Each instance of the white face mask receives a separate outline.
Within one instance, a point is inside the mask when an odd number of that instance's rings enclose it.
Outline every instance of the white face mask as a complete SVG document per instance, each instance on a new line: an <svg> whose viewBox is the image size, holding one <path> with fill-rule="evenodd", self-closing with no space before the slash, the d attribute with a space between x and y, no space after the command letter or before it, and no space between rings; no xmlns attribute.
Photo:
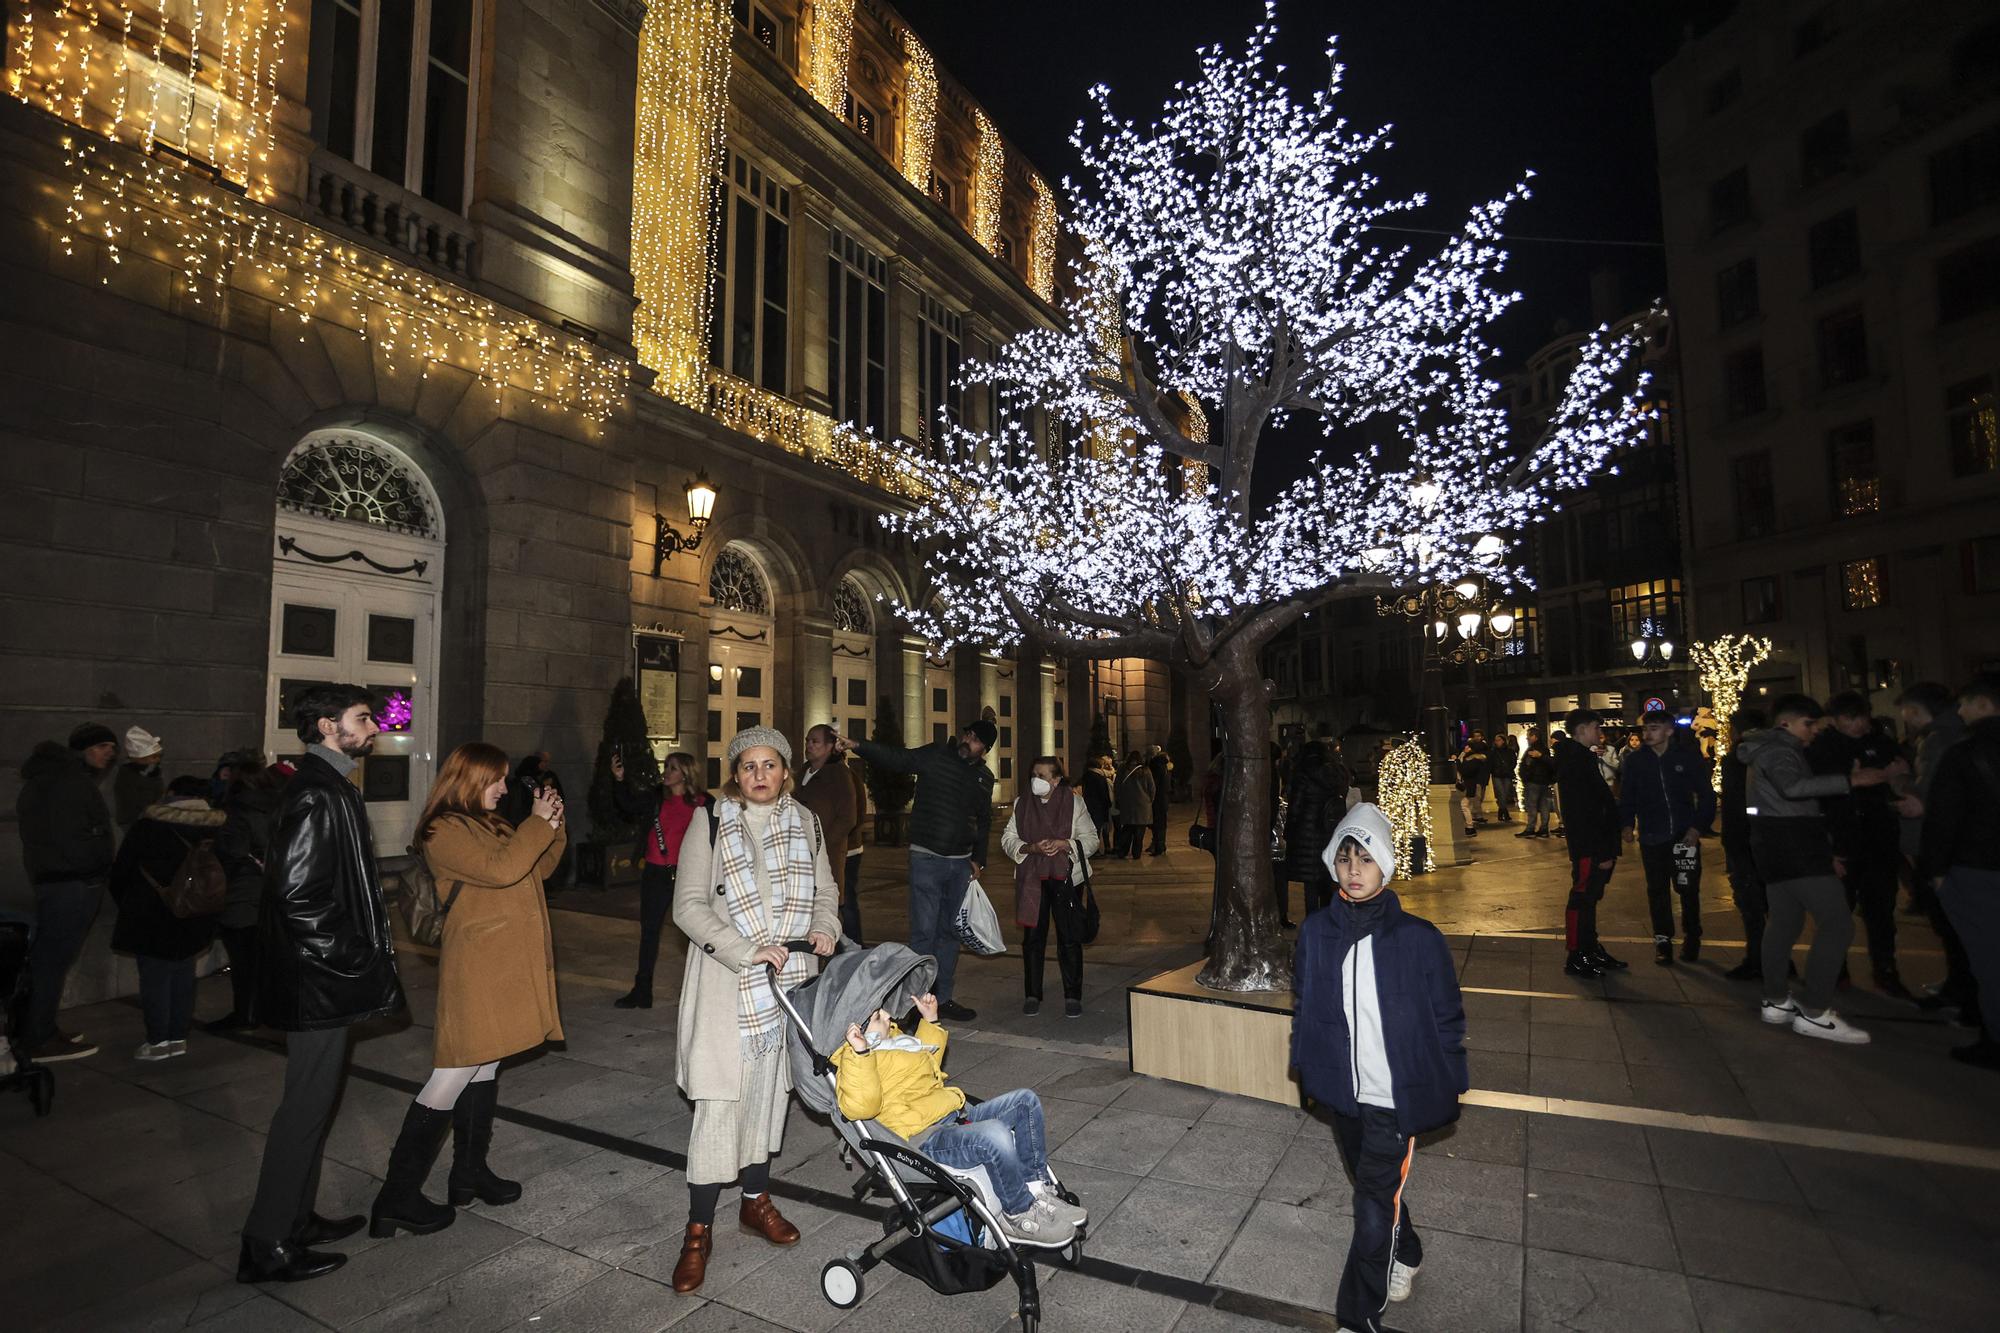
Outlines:
<svg viewBox="0 0 2000 1333"><path fill-rule="evenodd" d="M1033 794L1039 798L1046 798L1053 790L1053 786L1048 779L1037 776L1032 779L1031 788Z"/></svg>

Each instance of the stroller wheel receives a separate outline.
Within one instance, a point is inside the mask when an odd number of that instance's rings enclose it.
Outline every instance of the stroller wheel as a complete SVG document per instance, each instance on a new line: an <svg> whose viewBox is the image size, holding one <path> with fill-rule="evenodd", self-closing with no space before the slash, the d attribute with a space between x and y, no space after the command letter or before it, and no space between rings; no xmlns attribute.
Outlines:
<svg viewBox="0 0 2000 1333"><path fill-rule="evenodd" d="M851 1309L859 1303L863 1296L863 1280L859 1269L844 1258L834 1258L825 1264L821 1272L822 1293L830 1304L840 1309Z"/></svg>
<svg viewBox="0 0 2000 1333"><path fill-rule="evenodd" d="M1064 1263L1071 1267L1075 1267L1079 1265L1083 1256L1083 1248L1084 1238L1080 1231L1059 1253Z"/></svg>

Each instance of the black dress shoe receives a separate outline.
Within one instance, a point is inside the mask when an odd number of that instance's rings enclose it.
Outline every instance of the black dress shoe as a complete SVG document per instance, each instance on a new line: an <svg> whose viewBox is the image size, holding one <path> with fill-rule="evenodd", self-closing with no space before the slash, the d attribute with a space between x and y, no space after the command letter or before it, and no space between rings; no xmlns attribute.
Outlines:
<svg viewBox="0 0 2000 1333"><path fill-rule="evenodd" d="M614 1007L622 1009L650 1009L653 1003L650 991L641 991L637 987L614 1001Z"/></svg>
<svg viewBox="0 0 2000 1333"><path fill-rule="evenodd" d="M1585 978L1596 978L1604 975L1604 970L1593 957L1581 951L1574 951L1569 954L1564 967L1565 974Z"/></svg>
<svg viewBox="0 0 2000 1333"><path fill-rule="evenodd" d="M335 1242L346 1238L361 1230L368 1220L363 1214L330 1219L313 1212L305 1225L294 1239L296 1245L304 1247Z"/></svg>
<svg viewBox="0 0 2000 1333"><path fill-rule="evenodd" d="M237 1276L238 1283L295 1282L313 1279L333 1272L346 1262L346 1256L338 1253L312 1251L294 1243L272 1244L247 1238L242 1239Z"/></svg>
<svg viewBox="0 0 2000 1333"><path fill-rule="evenodd" d="M1680 952L1680 956L1683 961L1693 962L1698 960L1700 949L1700 936L1688 936L1683 939Z"/></svg>
<svg viewBox="0 0 2000 1333"><path fill-rule="evenodd" d="M1024 999L1022 1012L1026 1015L1034 1015L1038 1014L1041 1002L1040 997L1030 996Z"/></svg>
<svg viewBox="0 0 2000 1333"><path fill-rule="evenodd" d="M976 1011L960 1004L953 1000L948 1000L939 1004L938 1009L940 1017L949 1019L955 1022L969 1022L977 1017Z"/></svg>
<svg viewBox="0 0 2000 1333"><path fill-rule="evenodd" d="M1735 967L1727 971L1725 975L1728 979L1741 981L1748 980L1761 980L1761 965L1758 960L1747 957Z"/></svg>

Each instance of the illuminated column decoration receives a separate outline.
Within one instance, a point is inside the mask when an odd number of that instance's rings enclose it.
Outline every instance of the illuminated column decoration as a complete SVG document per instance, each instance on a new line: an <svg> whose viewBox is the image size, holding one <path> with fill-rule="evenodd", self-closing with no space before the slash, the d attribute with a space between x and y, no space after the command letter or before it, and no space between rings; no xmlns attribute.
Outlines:
<svg viewBox="0 0 2000 1333"><path fill-rule="evenodd" d="M816 0L813 46L809 75L811 94L837 117L844 115L854 20L854 0Z"/></svg>
<svg viewBox="0 0 2000 1333"><path fill-rule="evenodd" d="M1751 671L1770 656L1774 645L1769 638L1746 635L1722 635L1715 639L1695 642L1690 650L1697 669L1699 687L1709 695L1718 726L1716 757L1712 778L1716 790L1720 791L1722 758L1728 751L1730 721L1738 708Z"/></svg>
<svg viewBox="0 0 2000 1333"><path fill-rule="evenodd" d="M1029 283L1032 289L1046 301L1054 301L1056 259L1059 231L1058 211L1053 191L1040 176L1032 176L1032 184L1035 198L1029 252Z"/></svg>
<svg viewBox="0 0 2000 1333"><path fill-rule="evenodd" d="M656 372L656 391L694 407L702 405L709 317L716 279L711 217L723 160L732 22L726 0L653 0L646 12L641 37L634 172L632 273L639 304L634 316L634 340L640 362Z"/></svg>
<svg viewBox="0 0 2000 1333"><path fill-rule="evenodd" d="M928 193L935 138L938 103L938 81L933 58L912 31L906 28L902 31L902 43L906 59L903 136L901 172L920 191Z"/></svg>
<svg viewBox="0 0 2000 1333"><path fill-rule="evenodd" d="M1430 851L1433 841L1430 807L1430 762L1420 738L1410 738L1393 748L1382 760L1378 780L1378 803L1392 826L1396 860L1398 868L1409 874L1427 873L1434 864ZM1413 863L1413 839L1422 836L1425 849L1424 865Z"/></svg>
<svg viewBox="0 0 2000 1333"><path fill-rule="evenodd" d="M1004 183L1005 149L996 126L983 110L974 108L978 135L977 169L973 187L972 228L975 240L991 253L998 255L1000 237L1000 212Z"/></svg>

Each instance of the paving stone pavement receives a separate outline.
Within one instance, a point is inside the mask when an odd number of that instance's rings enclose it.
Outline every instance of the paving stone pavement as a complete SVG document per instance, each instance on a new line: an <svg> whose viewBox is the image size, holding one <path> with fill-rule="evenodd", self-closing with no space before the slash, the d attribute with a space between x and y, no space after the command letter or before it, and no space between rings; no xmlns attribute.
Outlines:
<svg viewBox="0 0 2000 1333"><path fill-rule="evenodd" d="M1562 976L1559 928L1566 867L1558 844L1521 843L1489 827L1475 864L1400 886L1407 905L1446 928L1462 971L1475 1091L1459 1123L1422 1143L1406 1195L1426 1250L1414 1297L1387 1316L1399 1330L1938 1330L1992 1327L2000 1285L2000 1080L1944 1058L1966 1034L1857 988L1840 1005L1878 1036L1867 1049L1824 1047L1759 1024L1751 992L1720 975L1741 953L1725 885L1709 885L1710 942L1702 962L1663 970L1649 965L1642 890L1621 866L1604 909L1606 936L1636 964L1630 974L1582 985ZM470 1208L434 1237L344 1243L348 1266L320 1282L258 1290L233 1282L234 1251L283 1066L270 1034L244 1042L196 1033L183 1060L135 1063L140 1017L129 1000L69 1011L63 1022L104 1045L98 1057L59 1066L56 1113L38 1122L19 1097L0 1098L0 1192L10 1219L0 1259L7 1329L398 1330L1003 1330L1015 1324L1013 1284L949 1299L885 1266L870 1273L859 1309L836 1311L818 1294L819 1265L877 1235L829 1128L795 1107L777 1169L781 1204L805 1238L781 1251L724 1227L704 1291L682 1298L668 1288L686 1202L676 1156L685 1149L691 1111L671 1083L678 955L650 1011L620 1011L636 930L629 888L561 894L554 918L567 1045L508 1063L495 1163L527 1186L518 1205ZM1289 1326L1333 1329L1332 1304L1352 1220L1349 1187L1326 1126L1305 1111L1132 1075L1126 1065L1125 986L1200 956L1210 864L1181 840L1161 859L1100 865L1104 931L1089 957L1084 1018L1020 1014L1018 957L962 962L960 998L981 1012L956 1032L948 1067L975 1094L1031 1085L1044 1097L1053 1160L1093 1210L1086 1267L1041 1269L1046 1327L1207 1333ZM435 960L406 951L411 1015L363 1029L329 1147L320 1210L365 1212L413 1085L429 1071ZM871 849L863 905L871 939L901 935L900 853ZM1942 968L1929 930L1905 918L1906 975L1920 983ZM198 1017L226 1008L225 979L200 983Z"/></svg>

